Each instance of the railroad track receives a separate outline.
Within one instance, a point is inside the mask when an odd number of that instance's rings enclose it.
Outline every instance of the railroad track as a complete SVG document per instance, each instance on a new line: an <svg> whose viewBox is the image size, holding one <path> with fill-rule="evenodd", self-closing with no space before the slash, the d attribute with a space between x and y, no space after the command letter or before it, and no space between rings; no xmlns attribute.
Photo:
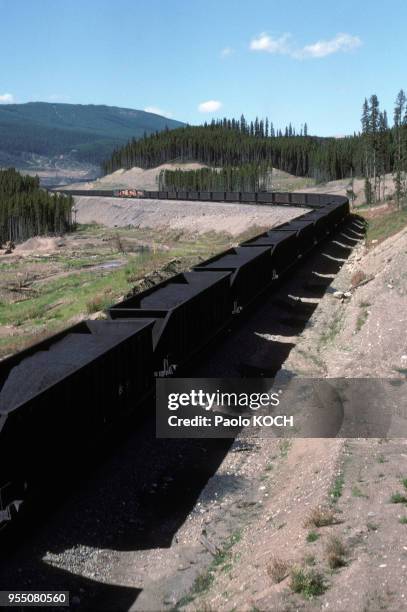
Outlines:
<svg viewBox="0 0 407 612"><path fill-rule="evenodd" d="M173 375L184 368L267 291L277 288L281 280L293 273L298 262L335 231L349 217L349 202L344 196L303 194L208 192L143 192L143 198L182 199L309 207L309 212L259 235L147 290L110 307L107 321L84 321L0 362L0 530L14 526L45 479L51 487L61 468L85 450L88 455L98 450L104 439L114 427L141 409L153 392L155 377ZM110 191L91 193L100 196L118 195ZM82 191L69 193L76 195L90 194Z"/></svg>

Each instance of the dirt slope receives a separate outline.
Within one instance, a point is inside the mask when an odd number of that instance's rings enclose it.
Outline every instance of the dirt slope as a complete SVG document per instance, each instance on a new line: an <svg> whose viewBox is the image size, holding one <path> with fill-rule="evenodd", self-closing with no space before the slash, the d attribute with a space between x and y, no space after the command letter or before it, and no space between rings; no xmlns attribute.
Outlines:
<svg viewBox="0 0 407 612"><path fill-rule="evenodd" d="M286 451L284 460L269 441L256 440L255 454L247 453L245 459L252 464L251 484L257 486L261 510L248 519L237 541L228 553L228 560L211 566L203 590L195 582L187 610L230 610L283 611L328 609L335 611L375 612L379 610L407 610L407 513L406 509L407 441L403 439L350 439L346 440L296 439ZM407 228L369 251L363 246L357 247L332 284L285 363L281 373L294 372L302 376L405 378L407 357L406 319L407 307ZM299 594L293 592L292 568L307 576L320 575L323 594L308 597L306 588ZM329 507L331 514L326 526L309 523L311 511ZM360 286L353 287L362 270L366 277ZM270 468L259 460L264 453L269 456ZM340 299L340 292L349 291L351 296Z"/></svg>
<svg viewBox="0 0 407 612"><path fill-rule="evenodd" d="M331 194L347 196L347 191L351 186L351 178L339 179L341 180L330 181L326 183L314 184L312 186L303 188L298 188L297 191L304 192L327 194ZM363 205L365 202L364 185L364 179L360 178L355 178L353 182L353 190L356 197L353 204L357 207ZM391 174L386 174L385 179L384 192L386 197L394 195L394 181ZM381 187L381 195L383 192L383 184Z"/></svg>
<svg viewBox="0 0 407 612"><path fill-rule="evenodd" d="M190 163L166 163L154 168L148 169L134 167L128 170L120 169L110 174L90 182L84 183L71 184L67 187L71 189L91 190L96 189L108 189L135 188L149 190L158 190L158 177L161 171L168 169L170 170L181 169L185 171L190 170L197 170L208 166L197 162Z"/></svg>
<svg viewBox="0 0 407 612"><path fill-rule="evenodd" d="M133 226L141 228L168 228L200 233L212 231L227 232L233 235L237 235L254 226L268 228L285 222L306 212L307 209L283 207L267 207L239 204L225 204L221 203L133 199L121 198L103 198L87 197L75 197L76 220L82 224L95 222L111 227L120 227Z"/></svg>

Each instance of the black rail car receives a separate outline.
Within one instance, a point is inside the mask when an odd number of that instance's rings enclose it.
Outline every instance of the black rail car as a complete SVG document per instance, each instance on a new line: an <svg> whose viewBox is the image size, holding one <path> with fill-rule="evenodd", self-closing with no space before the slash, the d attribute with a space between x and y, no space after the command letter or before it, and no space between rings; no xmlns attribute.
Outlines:
<svg viewBox="0 0 407 612"><path fill-rule="evenodd" d="M297 262L299 253L298 236L298 231L288 229L284 231L277 231L271 230L253 238L241 244L241 247L269 247L271 256L269 263L271 270L271 275L273 279L278 279L293 265Z"/></svg>
<svg viewBox="0 0 407 612"><path fill-rule="evenodd" d="M230 316L231 309L230 298L230 272L213 272L204 275L194 271L177 275L149 289L109 308L109 314L112 319L154 318L153 334L154 366L156 374L164 375L174 372L176 368L198 351L223 327Z"/></svg>
<svg viewBox="0 0 407 612"><path fill-rule="evenodd" d="M269 286L273 282L272 266L270 266L270 247L257 247L247 248L240 247L232 248L201 263L193 269L205 273L216 271L223 271L231 273L230 280L230 290L233 303L233 312L236 313L245 307Z"/></svg>
<svg viewBox="0 0 407 612"><path fill-rule="evenodd" d="M171 375L176 365L184 363L203 348L219 331L227 326L232 316L265 290L276 278L284 275L291 266L344 220L349 213L349 201L341 196L319 194L177 191L144 192L144 197L150 198L225 201L308 207L312 210L291 221L262 234L199 265L193 271L178 275L144 292L111 307L109 321L83 322L0 363L0 527L7 525L39 474L48 472L50 457L55 466L75 448L86 445L124 415L135 410L152 390L154 375ZM66 191L75 195L112 196L114 191Z"/></svg>
<svg viewBox="0 0 407 612"><path fill-rule="evenodd" d="M253 192L242 192L240 195L240 201L243 203L255 203L257 200L257 194Z"/></svg>
<svg viewBox="0 0 407 612"><path fill-rule="evenodd" d="M272 229L273 232L290 232L295 231L297 234L297 256L305 256L315 245L317 241L315 230L314 221L306 215L298 219L294 219L291 221L283 224Z"/></svg>
<svg viewBox="0 0 407 612"><path fill-rule="evenodd" d="M36 481L43 480L69 457L94 440L116 421L120 421L144 401L152 386L152 353L151 332L153 324L152 320L140 322L90 321L78 324L34 346L0 362L0 529L10 521L24 499L35 487Z"/></svg>
<svg viewBox="0 0 407 612"><path fill-rule="evenodd" d="M59 193L64 193L68 195L77 196L100 197L113 197L118 195L118 191L112 190L78 190L60 189L56 188L51 190Z"/></svg>

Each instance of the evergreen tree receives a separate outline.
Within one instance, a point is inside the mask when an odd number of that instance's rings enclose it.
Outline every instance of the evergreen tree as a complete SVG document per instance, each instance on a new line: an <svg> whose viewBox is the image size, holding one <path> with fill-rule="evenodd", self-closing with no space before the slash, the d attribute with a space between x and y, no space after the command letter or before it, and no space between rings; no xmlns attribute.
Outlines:
<svg viewBox="0 0 407 612"><path fill-rule="evenodd" d="M38 177L23 176L11 168L0 172L0 243L7 241L19 242L36 235L47 234L59 234L67 232L73 228L71 214L73 203L72 197L56 194L51 194L40 188Z"/></svg>
<svg viewBox="0 0 407 612"><path fill-rule="evenodd" d="M407 112L406 107L406 95L403 89L401 89L398 94L396 100L394 112L395 146L394 176L396 200L399 208L400 208L402 200L405 194L405 183L404 176L406 156L405 147L406 142L405 133L405 117Z"/></svg>
<svg viewBox="0 0 407 612"><path fill-rule="evenodd" d="M254 125L254 135L257 137L261 136L260 135L260 129L258 117L256 117Z"/></svg>

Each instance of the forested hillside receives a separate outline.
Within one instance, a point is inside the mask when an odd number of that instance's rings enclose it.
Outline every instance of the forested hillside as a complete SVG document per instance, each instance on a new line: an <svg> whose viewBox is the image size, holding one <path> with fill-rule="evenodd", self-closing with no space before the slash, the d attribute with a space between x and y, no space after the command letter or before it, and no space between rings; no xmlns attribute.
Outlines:
<svg viewBox="0 0 407 612"><path fill-rule="evenodd" d="M160 176L161 188L199 188L203 189L218 188L239 189L239 185L248 183L259 186L267 180L269 167L274 167L298 176L310 177L322 182L356 176L364 176L366 180L365 190L367 202L377 201L384 197L385 182L381 179L386 173L393 172L395 176L397 200L404 198L407 188L407 126L406 97L402 89L396 98L393 126L389 126L386 111L381 110L377 96L373 95L363 105L361 132L352 136L340 138L323 138L308 135L307 124L297 136L291 124L283 131L275 130L269 119L248 123L243 115L239 120L225 118L202 126L189 126L130 141L123 147L116 150L104 164L105 174L121 168L141 167L150 168L170 161L179 162L197 161L223 171L217 172L202 170L185 173L167 171Z"/></svg>
<svg viewBox="0 0 407 612"><path fill-rule="evenodd" d="M0 105L0 163L1 153L23 157L27 154L34 154L50 157L57 155L69 155L77 160L100 164L118 146L124 144L131 138L138 138L167 128L174 128L184 125L180 122L144 111L98 105L83 105L32 102L24 104L12 104Z"/></svg>
<svg viewBox="0 0 407 612"><path fill-rule="evenodd" d="M158 186L160 190L175 190L216 191L267 191L272 189L272 166L266 162L247 164L239 166L224 166L218 169L208 168L202 168L198 170L180 170L182 169L170 170L166 169L161 171L158 178Z"/></svg>
<svg viewBox="0 0 407 612"><path fill-rule="evenodd" d="M71 214L73 202L72 196L51 194L39 187L39 179L27 176L23 176L13 169L0 171L0 245L6 241L18 242L27 239L32 236L47 234L62 234L72 229L72 223Z"/></svg>
<svg viewBox="0 0 407 612"><path fill-rule="evenodd" d="M356 172L361 169L363 162L363 153L360 138L354 137L340 139L305 136L270 136L251 134L243 117L240 121L220 120L209 125L195 127L190 126L153 135L138 141L132 141L115 152L104 165L105 174L121 168L129 168L135 166L146 168L153 167L169 161L197 161L213 166L222 167L267 162L280 169L299 176L308 176L323 180L331 180L349 175L352 166Z"/></svg>

